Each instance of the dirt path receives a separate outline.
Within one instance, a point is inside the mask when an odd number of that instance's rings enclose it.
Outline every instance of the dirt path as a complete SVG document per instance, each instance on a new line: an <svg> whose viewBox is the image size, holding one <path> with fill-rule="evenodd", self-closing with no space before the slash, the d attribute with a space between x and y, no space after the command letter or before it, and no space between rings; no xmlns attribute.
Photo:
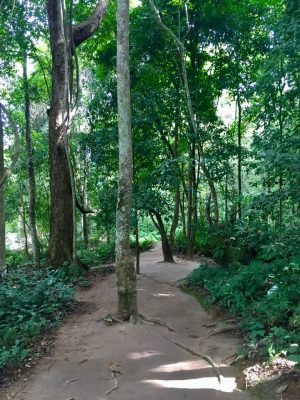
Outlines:
<svg viewBox="0 0 300 400"><path fill-rule="evenodd" d="M51 355L40 362L38 366L26 374L24 384L18 384L3 399L34 400L140 400L147 399L160 400L199 399L203 400L250 399L248 394L236 390L235 371L226 362L237 350L240 340L231 333L209 336L213 324L220 323L204 311L195 298L182 292L174 283L183 278L198 265L194 262L178 260L176 264L160 263L162 256L160 248L156 247L141 256L141 274L138 278L139 312L149 318L158 318L174 330L173 332L162 326L145 323L134 326L128 323L106 326L102 318L116 309L116 287L114 275L96 279L91 289L79 291L76 295L77 300L84 303L81 312L74 314L58 331L55 348ZM205 353L212 357L218 366L223 376L220 384L210 365L204 360L175 345L172 341L176 341L198 352ZM105 393L116 385L112 370L119 371L114 373L117 378L117 388L107 395Z"/></svg>

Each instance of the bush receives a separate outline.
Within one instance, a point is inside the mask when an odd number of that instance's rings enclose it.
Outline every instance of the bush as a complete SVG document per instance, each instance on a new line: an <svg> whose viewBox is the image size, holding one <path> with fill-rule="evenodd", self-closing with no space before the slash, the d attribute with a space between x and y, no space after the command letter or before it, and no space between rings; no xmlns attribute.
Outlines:
<svg viewBox="0 0 300 400"><path fill-rule="evenodd" d="M62 315L61 308L70 302L73 292L71 285L71 280L67 270L63 267L57 270L29 271L21 268L5 276L0 284L0 368L14 366L27 356L28 352L27 347L32 340L40 335L46 330L57 324Z"/></svg>
<svg viewBox="0 0 300 400"><path fill-rule="evenodd" d="M250 265L246 266L236 263L227 268L206 266L202 266L195 270L187 277L186 282L188 286L206 288L210 293L210 301L220 303L229 308L231 313L241 318L241 326L248 334L248 342L251 348L256 348L259 342L262 353L271 355L288 349L291 344L300 342L300 310L299 306L300 296L300 260L295 259L290 261L277 260L267 264L259 260L253 261Z"/></svg>
<svg viewBox="0 0 300 400"><path fill-rule="evenodd" d="M31 263L31 261L28 257L24 251L18 250L7 250L6 253L6 261L7 265L9 268L13 268L26 264Z"/></svg>
<svg viewBox="0 0 300 400"><path fill-rule="evenodd" d="M115 255L115 242L110 242L108 243L101 243L97 248L93 249L89 249L87 250L83 249L78 251L79 258L83 261L86 265L93 266L114 261Z"/></svg>

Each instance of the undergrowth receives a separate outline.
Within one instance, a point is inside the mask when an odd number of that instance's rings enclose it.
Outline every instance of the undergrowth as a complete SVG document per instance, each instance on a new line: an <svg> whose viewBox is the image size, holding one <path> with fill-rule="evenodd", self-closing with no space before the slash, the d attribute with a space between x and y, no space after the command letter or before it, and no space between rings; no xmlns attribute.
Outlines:
<svg viewBox="0 0 300 400"><path fill-rule="evenodd" d="M57 325L63 314L63 308L71 302L73 291L72 284L78 275L78 270L74 267L62 267L57 270L48 269L36 271L20 268L7 274L2 280L0 287L0 368L7 367L13 367L22 361L28 354L28 344L47 330Z"/></svg>
<svg viewBox="0 0 300 400"><path fill-rule="evenodd" d="M86 273L78 266L73 265L61 267L57 269L49 269L33 270L30 266L29 258L20 251L9 252L9 272L0 281L0 369L16 366L29 355L28 350L29 344L43 333L56 326L61 319L65 308L71 304L74 290L74 283L78 282L81 286L88 287L89 281ZM103 243L93 250L79 250L79 257L86 265L90 266L113 262L115 252L115 242ZM150 240L142 240L140 246L142 251L148 250L154 243ZM26 267L19 266L26 263Z"/></svg>
<svg viewBox="0 0 300 400"><path fill-rule="evenodd" d="M112 241L107 243L102 243L98 246L88 250L84 249L80 249L78 252L79 257L86 265L93 266L106 263L114 262L115 254L115 243L116 242ZM150 239L142 239L139 244L141 251L145 251L149 250L152 246L154 242ZM131 243L131 248L134 249L135 247L135 243L133 240Z"/></svg>
<svg viewBox="0 0 300 400"><path fill-rule="evenodd" d="M208 301L221 304L229 309L231 313L240 319L240 325L247 333L247 345L248 353L272 357L280 353L287 354L292 361L300 362L300 357L297 353L300 339L300 259L293 259L289 261L278 260L268 263L258 260L253 261L248 265L242 265L238 263L234 263L227 267L202 266L193 271L186 279L187 286L195 288L203 287L210 292Z"/></svg>

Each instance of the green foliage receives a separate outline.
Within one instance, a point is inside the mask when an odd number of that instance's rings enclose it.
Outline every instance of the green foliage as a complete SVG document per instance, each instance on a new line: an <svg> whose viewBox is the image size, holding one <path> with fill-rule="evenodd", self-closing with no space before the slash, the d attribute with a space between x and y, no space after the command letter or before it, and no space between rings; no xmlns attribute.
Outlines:
<svg viewBox="0 0 300 400"><path fill-rule="evenodd" d="M87 249L81 249L78 253L79 257L85 264L89 266L93 266L107 263L114 262L115 256L115 243L116 242L112 241L107 243L102 243L95 248L86 250ZM155 241L151 238L142 238L139 243L141 251L146 251L150 249ZM131 248L134 249L135 247L135 242L133 238L131 240Z"/></svg>
<svg viewBox="0 0 300 400"><path fill-rule="evenodd" d="M74 278L63 267L59 270L29 271L21 268L8 274L0 284L0 368L13 366L17 364L28 355L28 351L27 347L29 343L51 327L56 326L62 315L62 308L69 304L72 298L73 290L70 285Z"/></svg>
<svg viewBox="0 0 300 400"><path fill-rule="evenodd" d="M97 247L93 249L88 249L90 250L83 249L79 250L78 254L80 259L87 265L89 266L93 266L114 261L115 253L115 242L112 241L107 243L102 243Z"/></svg>
<svg viewBox="0 0 300 400"><path fill-rule="evenodd" d="M24 251L16 250L7 250L6 255L6 259L8 267L12 267L13 268L22 265L30 263L31 261L28 257Z"/></svg>
<svg viewBox="0 0 300 400"><path fill-rule="evenodd" d="M188 276L186 282L189 287L205 287L210 293L210 302L217 302L229 308L230 312L240 318L240 325L248 334L248 343L251 350L257 350L259 346L262 353L272 355L277 354L288 349L291 344L300 342L300 332L299 327L300 311L299 307L300 295L300 263L298 259L287 261L277 260L267 264L258 260L253 262L246 266L236 263L226 268L222 267L201 266Z"/></svg>

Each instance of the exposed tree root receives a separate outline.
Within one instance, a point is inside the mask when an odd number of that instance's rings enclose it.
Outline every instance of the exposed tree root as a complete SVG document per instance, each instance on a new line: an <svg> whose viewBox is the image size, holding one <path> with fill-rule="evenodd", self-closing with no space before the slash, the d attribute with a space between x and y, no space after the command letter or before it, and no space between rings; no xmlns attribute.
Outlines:
<svg viewBox="0 0 300 400"><path fill-rule="evenodd" d="M114 380L114 386L105 392L105 395L107 395L111 393L115 390L118 389L118 383L117 374L121 374L122 373L118 370L114 368L120 364L117 364L113 363L110 367L110 368L112 372L112 376Z"/></svg>
<svg viewBox="0 0 300 400"><path fill-rule="evenodd" d="M148 318L141 314L139 314L140 318L147 323L154 324L165 327L166 328L171 332L175 332L175 330L170 326L162 321L158 318Z"/></svg>
<svg viewBox="0 0 300 400"><path fill-rule="evenodd" d="M177 346L185 350L191 354L199 357L203 359L209 363L213 370L219 382L220 384L222 376L220 372L218 367L212 359L211 357L205 354L199 353L169 338L165 338L170 341Z"/></svg>
<svg viewBox="0 0 300 400"><path fill-rule="evenodd" d="M213 329L210 331L209 332L209 336L217 335L220 334L236 330L237 328L237 326L235 325L228 325L219 328Z"/></svg>
<svg viewBox="0 0 300 400"><path fill-rule="evenodd" d="M114 382L115 382L113 387L105 392L105 395L107 395L111 393L115 390L118 389L118 381L116 377L114 378Z"/></svg>

